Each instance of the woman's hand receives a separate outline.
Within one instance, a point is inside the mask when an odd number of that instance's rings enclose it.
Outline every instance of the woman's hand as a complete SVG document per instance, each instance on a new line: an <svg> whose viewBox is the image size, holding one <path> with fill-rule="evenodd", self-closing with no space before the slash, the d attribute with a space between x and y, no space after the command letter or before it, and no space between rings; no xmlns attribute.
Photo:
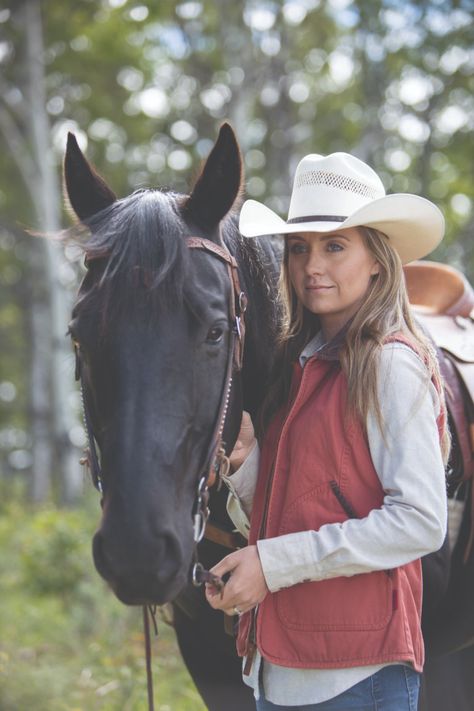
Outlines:
<svg viewBox="0 0 474 711"><path fill-rule="evenodd" d="M256 441L253 424L250 416L248 412L243 411L240 431L234 448L229 457L230 463L233 471L237 470L242 464L247 457L254 446Z"/></svg>
<svg viewBox="0 0 474 711"><path fill-rule="evenodd" d="M222 592L218 592L211 584L206 584L205 592L207 600L213 608L222 610L227 614L231 615L240 614L253 608L264 599L268 591L256 545L252 545L232 553L227 556L211 569L211 572L221 577L230 572L230 577L226 583Z"/></svg>

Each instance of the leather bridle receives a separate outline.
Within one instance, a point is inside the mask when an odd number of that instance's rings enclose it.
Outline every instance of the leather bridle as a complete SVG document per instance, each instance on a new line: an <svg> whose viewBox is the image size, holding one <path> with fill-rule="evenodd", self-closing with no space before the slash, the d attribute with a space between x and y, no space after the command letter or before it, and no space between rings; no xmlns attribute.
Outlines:
<svg viewBox="0 0 474 711"><path fill-rule="evenodd" d="M242 369L245 338L245 313L247 306L247 298L240 285L237 262L224 246L201 237L187 237L186 242L189 249L200 249L224 262L232 286L229 304L229 319L230 327L228 351L224 384L214 428L201 470L193 512L194 562L191 575L193 584L199 586L206 582L210 582L220 590L223 586L222 580L204 568L198 560L197 546L204 536L210 512L209 507L209 489L229 471L229 462L222 437L226 419L234 374ZM81 385L84 421L88 442L88 449L81 463L89 466L94 487L104 496L104 483L91 416L82 378L82 363L79 344L74 342L76 361L75 378ZM144 605L143 610L149 711L154 711L153 688L151 666L150 615L154 623L156 632L155 612L154 607ZM108 257L107 253L86 253L85 263L101 258ZM224 546L231 535L223 532ZM210 540L215 540L216 530L214 526Z"/></svg>
<svg viewBox="0 0 474 711"><path fill-rule="evenodd" d="M202 474L199 480L194 518L194 537L195 547L203 538L209 514L208 501L208 488L221 481L221 476L227 474L229 470L229 463L222 437L227 414L233 379L234 372L239 372L242 368L245 334L245 325L244 316L247 305L247 298L241 289L236 259L222 246L203 238L192 237L187 239L187 246L191 249L201 249L223 261L226 265L230 281L232 285L232 292L229 304L229 322L231 326L230 330L227 362L225 378L218 412L206 457L202 469ZM198 586L210 579L196 558L192 573L192 583Z"/></svg>

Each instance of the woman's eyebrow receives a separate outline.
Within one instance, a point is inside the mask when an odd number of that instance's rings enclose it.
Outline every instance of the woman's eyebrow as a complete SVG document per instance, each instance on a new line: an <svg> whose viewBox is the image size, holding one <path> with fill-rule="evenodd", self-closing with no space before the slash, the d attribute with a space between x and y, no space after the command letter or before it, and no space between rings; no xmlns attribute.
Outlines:
<svg viewBox="0 0 474 711"><path fill-rule="evenodd" d="M345 241L350 242L350 238L342 234L336 233L332 233L328 235L321 235L321 239L324 240L328 240L337 238L340 239L344 239Z"/></svg>
<svg viewBox="0 0 474 711"><path fill-rule="evenodd" d="M336 233L331 233L326 235L324 234L320 234L318 235L322 241L327 241L336 238L346 240L344 241L351 242L350 238L342 234ZM305 242L306 241L305 237L296 234L292 234L287 236L288 242L293 241Z"/></svg>

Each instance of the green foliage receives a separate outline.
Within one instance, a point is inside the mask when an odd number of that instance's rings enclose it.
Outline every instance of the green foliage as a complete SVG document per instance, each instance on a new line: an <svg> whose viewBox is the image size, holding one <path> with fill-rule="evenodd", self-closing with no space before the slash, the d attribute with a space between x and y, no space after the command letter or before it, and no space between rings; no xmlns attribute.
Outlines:
<svg viewBox="0 0 474 711"><path fill-rule="evenodd" d="M96 515L96 500L91 498L80 512L50 508L40 510L26 509L15 502L0 510L0 548L2 552L0 575L0 710L7 711L29 709L36 711L141 711L146 709L146 679L143 637L141 625L141 609L125 607L118 602L93 569L90 552L90 540ZM204 711L204 707L181 661L172 630L159 621L160 638L153 642L155 695L158 711Z"/></svg>
<svg viewBox="0 0 474 711"><path fill-rule="evenodd" d="M85 531L83 517L77 512L69 512L66 517L63 512L52 509L41 512L34 517L27 531L23 535L21 557L22 575L25 586L34 594L50 594L64 597L72 594L84 576L85 561L80 555L84 545Z"/></svg>

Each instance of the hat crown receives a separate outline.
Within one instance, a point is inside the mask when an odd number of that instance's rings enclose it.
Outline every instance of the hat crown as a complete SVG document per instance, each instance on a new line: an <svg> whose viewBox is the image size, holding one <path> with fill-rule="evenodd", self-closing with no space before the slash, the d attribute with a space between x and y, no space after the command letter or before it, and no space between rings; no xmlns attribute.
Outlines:
<svg viewBox="0 0 474 711"><path fill-rule="evenodd" d="M288 217L289 221L300 220L304 217L338 216L346 217L362 206L372 201L385 196L385 189L380 179L373 169L357 158L346 153L339 152L324 156L317 154L309 154L300 161L296 170Z"/></svg>

